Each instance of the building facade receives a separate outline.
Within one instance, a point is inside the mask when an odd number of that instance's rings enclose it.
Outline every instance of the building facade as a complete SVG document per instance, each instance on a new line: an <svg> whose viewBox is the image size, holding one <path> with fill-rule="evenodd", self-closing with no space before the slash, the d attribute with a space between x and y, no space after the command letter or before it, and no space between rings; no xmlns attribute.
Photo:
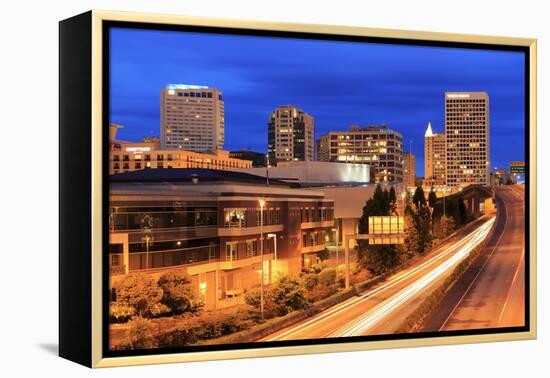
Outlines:
<svg viewBox="0 0 550 378"><path fill-rule="evenodd" d="M486 92L446 92L445 97L445 132L447 140L447 162L446 166L447 176L446 184L451 187L461 187L469 185L481 185L488 186L490 182L489 174L490 154L489 121L489 98Z"/></svg>
<svg viewBox="0 0 550 378"><path fill-rule="evenodd" d="M325 162L329 161L329 136L327 135L322 135L317 139L316 144L316 160L319 161L325 161Z"/></svg>
<svg viewBox="0 0 550 378"><path fill-rule="evenodd" d="M363 163L368 164L373 168L374 178L375 182L403 182L403 139L402 134L390 129L386 126L373 126L364 127L356 126L351 126L349 131L332 131L327 134L329 143L325 149L319 153L328 155L328 161L334 162L355 163Z"/></svg>
<svg viewBox="0 0 550 378"><path fill-rule="evenodd" d="M208 308L217 308L219 302L229 297L239 296L260 283L263 263L264 283L272 282L278 273L299 274L302 268L325 248L325 236L332 229L334 222L334 201L325 198L322 192L292 188L287 184L273 180L268 187L263 178L242 173L197 169L174 169L140 171L112 177L109 207L109 259L112 281L127 273L141 271L158 275L169 269L181 268L189 275Z"/></svg>
<svg viewBox="0 0 550 378"><path fill-rule="evenodd" d="M120 141L112 142L109 157L109 174L125 173L145 169L180 168L202 168L220 170L234 170L252 167L252 161L239 159L230 157L230 152L222 150L216 150L212 153L200 153L182 150L165 150L160 148L160 143L157 138L144 138L144 142L124 142Z"/></svg>
<svg viewBox="0 0 550 378"><path fill-rule="evenodd" d="M415 155L411 153L403 153L403 183L405 188L412 188L416 186L416 162Z"/></svg>
<svg viewBox="0 0 550 378"><path fill-rule="evenodd" d="M252 167L265 167L267 162L267 158L265 154L258 152L247 150L240 150L236 151L229 151L229 157L237 159L246 160L252 161Z"/></svg>
<svg viewBox="0 0 550 378"><path fill-rule="evenodd" d="M300 161L293 161L291 162L279 162L277 166L267 168L247 168L238 170L248 173L260 176L281 180L289 183L304 184L314 184L318 186L323 184L330 185L338 185L348 183L366 184L371 182L370 171L370 166L365 164L338 163L332 162L308 161L304 162Z"/></svg>
<svg viewBox="0 0 550 378"><path fill-rule="evenodd" d="M425 181L430 183L431 186L442 186L446 185L446 158L447 154L446 137L445 133L433 133L431 123L429 122L425 133L424 146L425 178L424 176Z"/></svg>
<svg viewBox="0 0 550 378"><path fill-rule="evenodd" d="M270 114L268 124L268 153L270 164L275 165L280 161L311 161L315 159L314 152L315 147L314 132L314 118L295 106L291 105L285 105L277 108Z"/></svg>
<svg viewBox="0 0 550 378"><path fill-rule="evenodd" d="M177 84L172 84L161 90L160 110L161 144L163 149L180 149L197 152L209 152L223 148L225 139L224 112L224 102L221 91L204 86Z"/></svg>

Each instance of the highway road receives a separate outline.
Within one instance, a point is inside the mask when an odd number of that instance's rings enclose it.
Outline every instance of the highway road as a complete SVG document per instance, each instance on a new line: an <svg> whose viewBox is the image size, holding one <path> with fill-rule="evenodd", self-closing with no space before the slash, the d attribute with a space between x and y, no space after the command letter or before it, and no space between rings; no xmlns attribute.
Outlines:
<svg viewBox="0 0 550 378"><path fill-rule="evenodd" d="M303 321L265 337L261 341L289 340L383 334L394 333L401 325L405 319L453 270L473 249L487 237L495 221L495 215L491 214L480 218L463 228L456 235L412 265L366 291Z"/></svg>
<svg viewBox="0 0 550 378"><path fill-rule="evenodd" d="M499 221L486 251L487 255L472 272L467 272L448 294L439 307L423 326L422 331L475 329L523 326L525 321L525 201L523 188L515 186L501 186L496 188L497 204L500 213L504 215L504 221Z"/></svg>

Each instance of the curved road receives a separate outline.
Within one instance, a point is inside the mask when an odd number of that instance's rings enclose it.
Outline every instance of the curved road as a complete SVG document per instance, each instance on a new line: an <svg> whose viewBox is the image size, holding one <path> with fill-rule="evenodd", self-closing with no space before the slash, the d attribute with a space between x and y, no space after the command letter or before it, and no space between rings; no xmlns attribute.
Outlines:
<svg viewBox="0 0 550 378"><path fill-rule="evenodd" d="M495 215L491 214L483 217L471 223L439 247L432 251L408 268L390 277L385 281L358 295L328 309L314 316L268 336L259 341L268 341L336 337L382 334L393 333L399 328L405 319L453 270L477 245L487 237L495 221Z"/></svg>
<svg viewBox="0 0 550 378"><path fill-rule="evenodd" d="M455 290L451 290L432 317L425 322L422 331L475 329L524 326L525 322L525 199L523 187L514 186L501 186L496 188L497 203L499 210L505 215L503 225L499 225L488 247L487 256L473 274L466 273L461 280L457 282Z"/></svg>

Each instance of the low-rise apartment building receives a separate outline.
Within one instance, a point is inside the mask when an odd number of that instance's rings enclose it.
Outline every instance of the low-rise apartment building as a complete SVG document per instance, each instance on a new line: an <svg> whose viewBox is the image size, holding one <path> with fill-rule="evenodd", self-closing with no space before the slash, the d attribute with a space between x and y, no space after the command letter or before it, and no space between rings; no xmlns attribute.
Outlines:
<svg viewBox="0 0 550 378"><path fill-rule="evenodd" d="M112 280L124 274L141 271L157 274L173 268L185 269L205 302L206 308L217 308L220 300L239 295L260 283L262 269L264 282L272 282L278 273L299 274L303 266L314 260L317 254L325 249L326 234L331 232L334 224L334 202L324 197L323 193L312 190L290 188L289 184L273 179L267 186L265 178L244 173L203 169L173 169L169 170L145 170L110 176L109 223L109 258Z"/></svg>

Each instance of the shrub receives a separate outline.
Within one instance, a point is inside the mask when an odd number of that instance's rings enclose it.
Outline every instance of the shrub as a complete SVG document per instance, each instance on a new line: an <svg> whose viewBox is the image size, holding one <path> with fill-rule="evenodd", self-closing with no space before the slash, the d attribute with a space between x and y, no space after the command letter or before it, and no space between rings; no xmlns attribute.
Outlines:
<svg viewBox="0 0 550 378"><path fill-rule="evenodd" d="M311 268L314 271L312 272L318 273L322 271L326 266L326 265L322 263L317 263L319 264L313 264Z"/></svg>
<svg viewBox="0 0 550 378"><path fill-rule="evenodd" d="M302 276L302 281L305 288L305 289L309 291L316 287L318 283L318 275L314 273L307 273Z"/></svg>
<svg viewBox="0 0 550 378"><path fill-rule="evenodd" d="M274 300L272 291L268 287L264 287L264 319L269 319L279 315L279 309L277 305ZM253 307L256 311L256 314L259 318L262 315L258 312L261 308L261 288L254 288L245 293L245 303Z"/></svg>
<svg viewBox="0 0 550 378"><path fill-rule="evenodd" d="M305 288L297 277L289 275L284 275L280 277L275 285L271 290L275 302L278 307L280 316L284 315L293 310L301 309L307 307L308 302L305 296Z"/></svg>
<svg viewBox="0 0 550 378"><path fill-rule="evenodd" d="M319 284L327 287L335 284L336 280L336 269L332 268L325 268L319 273L318 278Z"/></svg>
<svg viewBox="0 0 550 378"><path fill-rule="evenodd" d="M110 321L113 323L120 323L125 322L132 318L136 313L135 308L124 303L116 302L112 302L109 307Z"/></svg>
<svg viewBox="0 0 550 378"><path fill-rule="evenodd" d="M326 298L336 293L337 289L335 285L328 286L322 285L318 285L306 293L306 299L311 303L313 303Z"/></svg>
<svg viewBox="0 0 550 378"><path fill-rule="evenodd" d="M162 303L156 303L149 307L149 314L153 317L159 317L167 314L171 312L170 308Z"/></svg>
<svg viewBox="0 0 550 378"><path fill-rule="evenodd" d="M235 310L214 311L204 312L200 316L194 315L186 315L181 318L175 330L160 336L158 344L162 347L177 347L189 345L195 343L200 340L206 340L216 338L247 329L253 326L256 323L250 319L247 311Z"/></svg>
<svg viewBox="0 0 550 378"><path fill-rule="evenodd" d="M117 302L133 307L138 315L143 316L150 316L152 307L160 302L163 293L155 281L150 275L143 273L133 273L127 275L114 285L117 295Z"/></svg>
<svg viewBox="0 0 550 378"><path fill-rule="evenodd" d="M128 323L128 328L125 335L126 339L126 342L131 349L147 349L155 347L153 335L153 328L150 321L141 317L137 317Z"/></svg>
<svg viewBox="0 0 550 378"><path fill-rule="evenodd" d="M195 311L200 307L198 299L195 291L188 276L180 269L174 269L163 274L159 279L158 284L163 290L162 304L164 304L173 315L178 315L188 311Z"/></svg>

